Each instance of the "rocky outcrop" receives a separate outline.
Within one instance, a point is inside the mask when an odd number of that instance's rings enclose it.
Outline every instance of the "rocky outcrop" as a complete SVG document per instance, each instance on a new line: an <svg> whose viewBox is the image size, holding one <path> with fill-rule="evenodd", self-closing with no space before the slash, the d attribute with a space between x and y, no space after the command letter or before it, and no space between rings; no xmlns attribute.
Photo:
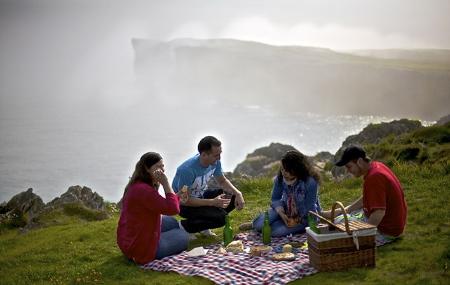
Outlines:
<svg viewBox="0 0 450 285"><path fill-rule="evenodd" d="M45 206L47 207L51 207L55 208L60 206L64 204L70 204L77 203L81 204L86 207L95 210L105 210L105 205L103 199L100 195L93 191L89 188L85 186L82 187L78 185L76 186L72 186L63 194L58 198L54 199Z"/></svg>
<svg viewBox="0 0 450 285"><path fill-rule="evenodd" d="M420 121L404 119L399 120L395 120L387 123L371 124L366 127L358 134L347 137L343 143L341 148L353 144L363 145L364 144L375 144L379 143L382 139L390 135L397 136L401 134L413 131L422 127Z"/></svg>
<svg viewBox="0 0 450 285"><path fill-rule="evenodd" d="M323 151L318 153L314 156L311 158L315 161L322 162L328 162L333 160L334 159L334 155L331 153L327 151Z"/></svg>
<svg viewBox="0 0 450 285"><path fill-rule="evenodd" d="M105 208L105 204L101 196L87 187L75 186L71 186L67 191L59 197L46 204L42 200L38 195L34 194L32 188L16 195L7 203L0 204L0 224L5 224L14 227L18 227L22 228L26 231L39 225L41 217L55 210L61 211L66 214L71 215L76 215L89 220L98 220L107 218L109 216Z"/></svg>
<svg viewBox="0 0 450 285"><path fill-rule="evenodd" d="M43 209L45 205L41 198L37 195L33 193L33 189L29 188L28 190L20 193L11 198L11 200L6 204L6 208L9 212L22 213L25 218L27 222L30 222L33 218L37 216L42 209Z"/></svg>
<svg viewBox="0 0 450 285"><path fill-rule="evenodd" d="M45 205L42 200L39 196L33 193L33 189L29 188L28 190L20 193L11 198L11 200L7 203L5 202L0 205L0 224L6 224L10 225L14 227L22 227L28 224L31 224L33 220L37 217L44 208Z"/></svg>
<svg viewBox="0 0 450 285"><path fill-rule="evenodd" d="M423 127L421 123L415 120L402 119L400 120L396 120L386 123L370 124L366 127L359 133L355 135L352 135L346 138L341 147L336 153L333 160L333 163L339 160L345 147L352 145L378 144L382 139L392 135L396 136L416 130ZM334 166L331 171L335 178L342 177L345 173L344 167L338 167ZM372 156L369 152L367 156Z"/></svg>
<svg viewBox="0 0 450 285"><path fill-rule="evenodd" d="M243 176L257 177L271 174L277 166L282 157L287 151L296 149L293 146L281 144L282 143L271 143L269 146L256 149L253 153L247 155L246 159L242 162L237 165L233 172L233 175L238 177Z"/></svg>
<svg viewBox="0 0 450 285"><path fill-rule="evenodd" d="M450 122L450 114L446 116L439 119L436 123L436 125L443 126Z"/></svg>

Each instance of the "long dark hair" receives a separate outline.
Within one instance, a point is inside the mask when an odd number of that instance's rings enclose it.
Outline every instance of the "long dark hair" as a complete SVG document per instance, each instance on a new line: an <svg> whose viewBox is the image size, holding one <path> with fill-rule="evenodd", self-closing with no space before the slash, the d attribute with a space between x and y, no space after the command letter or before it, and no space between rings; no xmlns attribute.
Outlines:
<svg viewBox="0 0 450 285"><path fill-rule="evenodd" d="M140 159L137 163L134 171L128 183L125 188L123 197L124 196L125 196L129 186L138 181L143 182L151 186L152 186L156 185L154 181L152 181L151 177L147 171L147 169L162 160L162 156L159 154L155 152L148 152L143 155L142 155Z"/></svg>
<svg viewBox="0 0 450 285"><path fill-rule="evenodd" d="M291 150L286 152L286 154L282 157L281 162L282 166L284 170L295 176L298 179L306 182L308 177L313 177L317 183L320 183L320 176L316 169L315 170L307 156L296 150ZM280 183L284 180L281 172L281 166L278 175L278 182Z"/></svg>

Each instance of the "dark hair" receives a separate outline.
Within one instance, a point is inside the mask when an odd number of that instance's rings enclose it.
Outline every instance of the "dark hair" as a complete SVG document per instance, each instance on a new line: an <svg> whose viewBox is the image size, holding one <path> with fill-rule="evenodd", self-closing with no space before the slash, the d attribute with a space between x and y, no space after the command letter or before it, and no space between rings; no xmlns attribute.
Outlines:
<svg viewBox="0 0 450 285"><path fill-rule="evenodd" d="M154 182L151 178L147 171L147 169L162 160L162 156L159 154L155 152L148 152L143 155L142 155L140 159L137 163L135 167L135 169L128 183L125 188L124 193L124 197L129 187L129 186L138 181L144 182L145 183L151 186L154 186Z"/></svg>
<svg viewBox="0 0 450 285"><path fill-rule="evenodd" d="M317 183L320 183L320 176L316 169L312 165L307 156L296 150L291 150L286 152L286 154L282 157L281 162L283 168L288 172L296 177L300 180L306 182L308 177L313 177ZM278 175L278 181L280 184L283 180L281 170L281 166Z"/></svg>
<svg viewBox="0 0 450 285"><path fill-rule="evenodd" d="M357 145L351 145L346 148L345 148L343 152L340 160L335 163L335 165L340 167L345 165L349 162L351 161L355 162L360 158L367 162L370 162L370 157L367 156L365 151L361 146Z"/></svg>
<svg viewBox="0 0 450 285"><path fill-rule="evenodd" d="M213 146L218 147L222 146L221 145L221 142L216 138L212 136L207 136L203 138L199 141L198 148L199 153L200 153L211 150Z"/></svg>

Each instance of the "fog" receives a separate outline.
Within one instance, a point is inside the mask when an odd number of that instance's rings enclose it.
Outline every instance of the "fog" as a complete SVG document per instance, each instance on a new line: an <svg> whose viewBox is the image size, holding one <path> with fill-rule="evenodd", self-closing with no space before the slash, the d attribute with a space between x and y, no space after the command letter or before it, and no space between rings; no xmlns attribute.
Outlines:
<svg viewBox="0 0 450 285"><path fill-rule="evenodd" d="M334 49L421 48L450 48L450 20L446 12L450 10L449 1L237 1L45 1L1 0L0 5L0 99L2 116L32 116L36 118L78 112L74 107L111 110L124 109L138 99L130 89L134 79L132 38L147 38L157 40L169 40L180 37L199 38L230 38L257 41L275 45L295 45L324 47Z"/></svg>
<svg viewBox="0 0 450 285"><path fill-rule="evenodd" d="M317 47L340 51L391 49L440 49L445 55L450 47L450 2L446 0L420 1L363 1L359 0L327 1L320 0L302 1L251 1L247 0L205 1L200 0L132 1L87 0L65 1L0 0L0 201L32 186L47 199L54 197L54 191L62 192L72 184L84 184L96 188L109 199L116 200L137 158L144 151L155 150L167 154L170 175L178 163L195 152L196 141L204 135L213 134L222 139L225 149L223 159L227 171L255 148L276 140L293 144L309 154L321 150L335 151L345 136L357 131L366 124L380 119L371 116L385 115L372 110L368 100L363 113L353 113L339 105L343 100L323 100L320 107L292 117L283 117L283 112L292 111L294 101L295 88L281 85L284 79L281 68L276 81L266 80L260 85L245 86L245 77L232 82L233 68L224 74L207 72L214 62L202 61L202 66L190 65L181 72L163 60L161 70L148 66L153 75L146 83L146 78L137 76L137 55L132 43L132 39L145 39L165 43L182 39L233 39L267 44L274 48L280 46ZM441 76L441 70L422 83L410 72L399 78L412 78L419 90L427 91L426 84L438 82L437 102L446 102L442 95L448 75ZM315 127L301 125L302 121L293 122L299 133L292 136L284 129L266 135L264 126L253 127L265 118L269 125L275 121L288 125L294 117L308 122ZM435 120L429 102L421 100L407 102L415 118ZM330 110L340 110L345 125L339 133L313 131L324 123L330 130L337 127ZM255 67L251 73L244 69L235 74L247 76L255 83L264 71ZM278 59L267 54L264 62L273 61L279 69ZM310 83L307 69L302 69L303 80ZM402 116L391 108L388 118ZM289 80L295 81L295 69L290 69ZM301 92L316 89L305 83ZM344 115L368 115L357 120ZM195 79L206 84L192 84L191 77ZM333 90L329 88L325 92L329 99ZM424 114L416 106L429 108ZM258 62L249 51L248 59ZM274 123L271 128L276 131L280 127ZM304 139L303 135L312 136L313 140ZM251 127L254 133L246 138ZM277 110L267 110L271 106L276 106ZM321 117L316 117L315 112L322 112ZM236 126L223 125L238 122Z"/></svg>

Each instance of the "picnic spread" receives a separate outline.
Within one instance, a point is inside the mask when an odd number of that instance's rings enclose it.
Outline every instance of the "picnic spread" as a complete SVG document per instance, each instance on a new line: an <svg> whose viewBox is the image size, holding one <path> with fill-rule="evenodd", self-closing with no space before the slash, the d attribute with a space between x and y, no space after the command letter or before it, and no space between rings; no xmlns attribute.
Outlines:
<svg viewBox="0 0 450 285"><path fill-rule="evenodd" d="M294 280L299 279L317 272L309 263L308 251L305 243L306 239L306 234L284 237L273 237L271 243L272 250L268 252L264 250L262 242L261 234L253 232L240 233L234 239L242 242L245 251L236 253L219 251L222 245L217 244L204 247L209 251L205 255L199 256L190 256L185 252L159 260L155 260L143 266L142 269L149 269L159 271L173 271L183 275L204 277L218 284L285 284ZM276 261L272 259L273 255L279 254L283 254L283 246L289 244L292 246L292 253L296 259L289 261ZM250 248L257 246L263 251L259 254L249 254Z"/></svg>
<svg viewBox="0 0 450 285"><path fill-rule="evenodd" d="M375 226L359 221L350 221L341 202L336 202L333 206L330 220L312 212L328 225L306 227L306 234L292 235L284 237L272 237L270 245L264 245L261 234L256 232L239 233L228 245L216 244L192 249L191 251L153 261L140 267L147 269L161 271L173 271L183 275L204 277L218 284L284 284L321 271L330 271L346 269L353 267L375 267L375 247L394 241L378 237ZM334 213L337 206L341 207L344 217L344 223L334 223Z"/></svg>

